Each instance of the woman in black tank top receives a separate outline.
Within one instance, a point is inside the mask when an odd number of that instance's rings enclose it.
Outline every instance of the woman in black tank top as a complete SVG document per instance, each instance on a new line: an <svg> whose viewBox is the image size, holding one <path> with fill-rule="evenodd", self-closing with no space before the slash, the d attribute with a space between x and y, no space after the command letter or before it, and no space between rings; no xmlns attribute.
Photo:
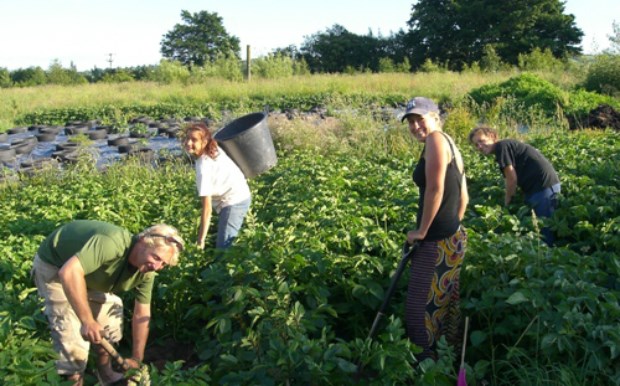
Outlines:
<svg viewBox="0 0 620 386"><path fill-rule="evenodd" d="M458 349L461 339L459 299L459 278L467 241L465 230L460 226L468 201L467 187L462 158L452 139L442 131L438 107L432 100L422 97L416 97L409 102L402 121L407 120L411 134L415 139L424 144L424 149L413 173L413 180L420 190L417 218L417 228L407 233L408 243L418 242L418 246L413 255L405 311L405 317L408 335L411 341L422 348L423 352L417 356L418 361L428 358L437 358L435 347L440 336L445 335L448 342Z"/></svg>

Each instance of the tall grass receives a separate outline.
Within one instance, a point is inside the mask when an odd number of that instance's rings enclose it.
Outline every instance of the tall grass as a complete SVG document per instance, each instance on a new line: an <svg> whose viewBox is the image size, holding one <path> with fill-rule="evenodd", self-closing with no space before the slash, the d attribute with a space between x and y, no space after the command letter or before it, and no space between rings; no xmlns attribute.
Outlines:
<svg viewBox="0 0 620 386"><path fill-rule="evenodd" d="M129 104L135 103L152 104L163 102L201 101L280 95L304 95L328 92L345 94L354 93L379 94L391 93L403 95L403 104L409 96L423 95L442 100L458 98L472 89L488 83L500 82L510 77L510 73L483 74L467 73L451 73L431 73L409 74L396 73L384 74L324 75L295 76L284 81L278 80L257 79L250 82L233 82L220 79L211 79L202 84L180 84L163 85L151 82L134 82L115 84L102 83L70 86L61 86L51 85L38 87L3 89L0 93L0 131L4 131L14 125L17 116L36 110L72 107L86 107L112 103Z"/></svg>

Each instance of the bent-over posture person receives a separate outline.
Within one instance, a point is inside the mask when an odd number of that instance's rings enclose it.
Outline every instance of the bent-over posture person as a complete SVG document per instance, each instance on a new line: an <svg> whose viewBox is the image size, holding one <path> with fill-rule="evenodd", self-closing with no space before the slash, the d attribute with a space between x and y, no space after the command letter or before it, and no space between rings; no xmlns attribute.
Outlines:
<svg viewBox="0 0 620 386"><path fill-rule="evenodd" d="M109 354L99 344L103 336L113 343L119 342L122 336L123 303L116 293L133 290L135 294L132 322L132 359L127 360L132 367L137 368L143 359L148 336L151 313L150 304L156 272L167 266L175 266L184 244L176 229L164 224L155 225L134 236L127 230L105 222L86 220L76 220L57 228L42 242L34 259L32 273L40 296L44 298L46 315L50 326L54 349L59 355L56 365L58 373L77 384L82 386L91 342L95 345L97 373L101 381L107 384L122 381L123 374L114 372Z"/></svg>
<svg viewBox="0 0 620 386"><path fill-rule="evenodd" d="M198 233L197 244L200 249L204 248L206 235L210 226L213 208L218 214L218 228L216 242L216 248L223 249L230 247L233 243L242 225L251 203L251 193L245 177L240 169L218 144L205 124L199 123L186 127L184 145L187 152L197 158L196 165L196 183L201 202L201 208L200 225Z"/></svg>
<svg viewBox="0 0 620 386"><path fill-rule="evenodd" d="M411 135L424 146L421 156L413 172L413 181L420 189L417 219L417 229L407 232L407 239L409 243L417 242L418 246L413 254L405 310L405 318L408 335L411 341L423 349L417 360L437 357L436 344L441 335L445 335L449 344L458 347L460 343L460 273L467 243L467 235L461 224L469 199L462 156L451 137L442 131L442 124L438 107L432 100L422 97L417 97L409 101L403 120L407 120Z"/></svg>
<svg viewBox="0 0 620 386"><path fill-rule="evenodd" d="M485 155L493 155L505 180L505 194L504 203L507 207L515 195L518 186L524 193L526 202L530 205L538 217L550 218L557 207L557 199L561 189L560 181L557 173L548 159L532 146L512 139L506 139L500 140L496 130L487 126L478 126L469 133L469 141L479 152ZM544 227L541 231L544 240L550 247L554 241L554 235L549 227Z"/></svg>

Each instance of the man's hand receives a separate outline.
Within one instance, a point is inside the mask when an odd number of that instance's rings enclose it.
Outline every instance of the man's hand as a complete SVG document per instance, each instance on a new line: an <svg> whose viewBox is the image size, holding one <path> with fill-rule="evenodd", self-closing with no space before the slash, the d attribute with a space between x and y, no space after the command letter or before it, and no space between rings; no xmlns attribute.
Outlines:
<svg viewBox="0 0 620 386"><path fill-rule="evenodd" d="M141 362L134 358L125 358L125 363L132 369L140 369L141 365Z"/></svg>
<svg viewBox="0 0 620 386"><path fill-rule="evenodd" d="M94 344L100 344L102 339L101 331L103 330L102 326L95 320L93 320L82 324L80 332L84 340L86 340Z"/></svg>
<svg viewBox="0 0 620 386"><path fill-rule="evenodd" d="M66 296L82 325L80 329L80 333L84 339L98 345L101 341L101 332L103 328L94 318L88 302L87 287L83 268L77 256L73 256L59 269L58 274L61 283Z"/></svg>

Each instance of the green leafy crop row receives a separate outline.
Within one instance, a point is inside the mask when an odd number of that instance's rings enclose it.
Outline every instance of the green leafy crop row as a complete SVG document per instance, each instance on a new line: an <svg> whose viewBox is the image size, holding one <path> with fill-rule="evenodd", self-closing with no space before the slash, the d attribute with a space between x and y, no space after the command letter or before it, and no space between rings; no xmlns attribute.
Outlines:
<svg viewBox="0 0 620 386"><path fill-rule="evenodd" d="M126 121L141 116L147 116L155 119L173 117L181 118L190 117L206 117L219 120L223 111L246 112L253 111L294 109L303 111L307 111L318 106L328 106L339 105L349 107L374 105L378 106L396 106L406 100L406 96L397 94L391 94L379 96L363 93L351 94L331 93L327 92L314 94L284 95L271 94L268 96L260 94L235 99L223 98L216 100L196 100L191 97L156 103L109 104L87 107L72 107L43 109L25 113L16 118L15 123L21 125L41 124L62 125L74 121L86 121L94 119L113 120L121 117Z"/></svg>
<svg viewBox="0 0 620 386"><path fill-rule="evenodd" d="M0 349L0 382L11 384L58 383L47 329L29 274L32 257L40 241L58 225L72 219L91 218L112 222L136 232L153 223L166 222L179 228L189 244L179 266L161 272L157 280L150 344L171 341L190 343L195 356L192 365L172 361L162 368L151 365L153 377L163 384L400 384L404 383L454 385L457 371L450 359L459 355L442 345L442 361L413 369L417 349L406 338L402 318L407 273L402 280L375 341L365 339L399 259L406 230L413 228L418 194L410 178L411 164L420 147L407 152L334 152L327 154L311 149L278 151L278 166L250 182L254 201L236 245L217 260L209 247L203 252L193 246L199 210L191 165L170 162L154 168L132 163L113 165L101 172L84 163L60 173L45 173L0 186ZM615 384L620 377L619 284L618 227L620 208L614 199L620 189L618 153L620 137L611 131L598 134L581 132L530 139L556 165L564 186L559 214L547 222L558 234L558 246L551 249L541 245L537 231L543 224L533 220L527 207L518 203L509 210L501 207L502 183L493 161L461 145L468 171L471 201L464 223L470 237L461 278L463 312L472 319L466 360L470 384ZM355 380L356 364L362 363L370 379Z"/></svg>

